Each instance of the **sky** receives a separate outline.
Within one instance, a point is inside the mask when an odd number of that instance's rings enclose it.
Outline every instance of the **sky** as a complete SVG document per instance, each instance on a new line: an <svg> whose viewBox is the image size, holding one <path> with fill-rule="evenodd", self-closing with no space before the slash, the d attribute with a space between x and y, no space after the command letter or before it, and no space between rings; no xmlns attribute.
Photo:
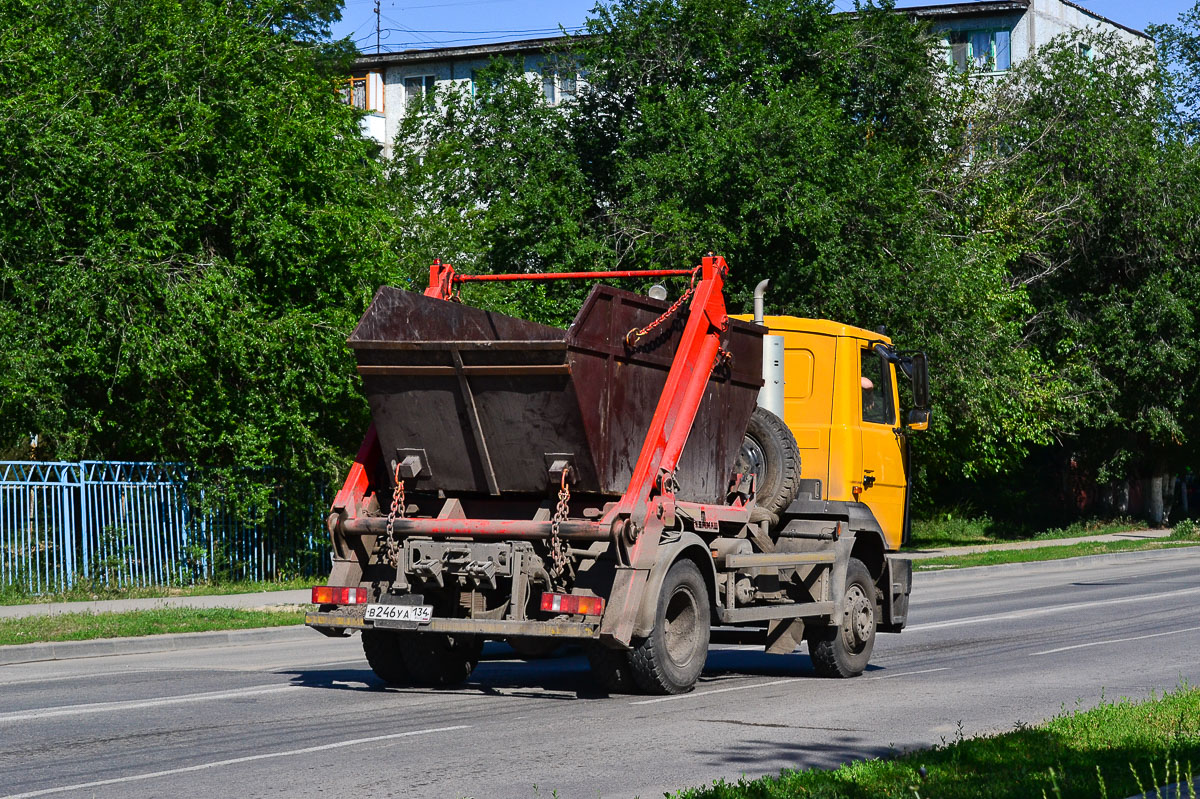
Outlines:
<svg viewBox="0 0 1200 799"><path fill-rule="evenodd" d="M557 35L560 25L573 33L584 21L596 0L380 0L380 44L384 50L457 46ZM1194 5L1197 0L1075 0L1090 10L1126 26L1141 30L1153 23L1175 22L1179 14ZM375 0L344 0L343 21L333 29L336 37L351 36L363 52L375 52ZM898 7L938 4L930 0L897 0ZM853 0L833 0L837 10L853 9Z"/></svg>

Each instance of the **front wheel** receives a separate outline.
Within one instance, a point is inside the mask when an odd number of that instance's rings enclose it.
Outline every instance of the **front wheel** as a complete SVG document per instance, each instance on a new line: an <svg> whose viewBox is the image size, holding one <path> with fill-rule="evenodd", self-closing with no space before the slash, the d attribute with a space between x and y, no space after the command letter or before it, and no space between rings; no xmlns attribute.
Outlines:
<svg viewBox="0 0 1200 799"><path fill-rule="evenodd" d="M851 558L848 563L845 590L842 603L843 612L839 623L817 627L807 636L811 658L817 674L823 677L848 678L858 676L866 669L874 644L877 623L874 581L865 565L856 558Z"/></svg>
<svg viewBox="0 0 1200 799"><path fill-rule="evenodd" d="M647 639L635 642L628 658L635 682L647 693L676 694L690 692L701 673L707 657L710 634L710 603L706 584L698 568L690 560L681 560L670 566L660 590L654 627Z"/></svg>

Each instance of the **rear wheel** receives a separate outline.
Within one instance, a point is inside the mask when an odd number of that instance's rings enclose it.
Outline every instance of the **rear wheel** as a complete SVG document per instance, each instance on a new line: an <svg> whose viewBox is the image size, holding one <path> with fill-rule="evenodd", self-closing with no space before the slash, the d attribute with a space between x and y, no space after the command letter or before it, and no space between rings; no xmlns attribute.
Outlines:
<svg viewBox="0 0 1200 799"><path fill-rule="evenodd" d="M819 676L845 678L859 676L868 664L875 640L877 620L874 582L867 567L855 557L848 562L845 591L842 604L843 610L839 625L831 624L815 628L808 637L810 654L815 669Z"/></svg>
<svg viewBox="0 0 1200 799"><path fill-rule="evenodd" d="M627 651L607 648L597 643L589 643L585 649L593 677L605 691L611 694L626 694L635 692L636 686Z"/></svg>
<svg viewBox="0 0 1200 799"><path fill-rule="evenodd" d="M628 656L634 679L640 688L650 693L676 694L690 691L701 673L707 657L710 634L710 605L707 587L699 569L690 560L680 560L670 567L660 590L654 628L646 639L636 642Z"/></svg>
<svg viewBox="0 0 1200 799"><path fill-rule="evenodd" d="M401 651L404 662L414 682L421 685L440 686L459 685L468 678L477 664L482 651L482 639L476 636L468 635L429 633L421 633L406 637Z"/></svg>
<svg viewBox="0 0 1200 799"><path fill-rule="evenodd" d="M754 410L749 422L738 459L738 472L755 474L756 492L756 521L768 520L774 522L780 513L790 505L799 492L801 465L800 451L792 433L783 420L771 412L759 407Z"/></svg>
<svg viewBox="0 0 1200 799"><path fill-rule="evenodd" d="M361 634L364 653L373 673L389 685L403 685L411 682L411 675L402 655L402 650L406 642L399 633L388 631L367 629Z"/></svg>

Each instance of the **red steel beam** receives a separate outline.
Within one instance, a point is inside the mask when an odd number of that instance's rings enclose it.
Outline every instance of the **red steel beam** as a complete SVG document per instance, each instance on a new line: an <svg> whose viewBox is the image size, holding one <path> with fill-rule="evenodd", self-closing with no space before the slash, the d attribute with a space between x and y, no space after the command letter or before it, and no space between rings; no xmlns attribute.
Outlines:
<svg viewBox="0 0 1200 799"><path fill-rule="evenodd" d="M458 518L442 519L416 518L398 518L393 521L394 531L397 535L446 536L531 540L546 539L550 537L552 523L548 521ZM560 524L560 534L564 539L593 541L606 540L609 536L608 529L599 522L567 519ZM387 533L387 519L383 517L366 517L346 520L343 524L343 529L347 534L362 535L379 535Z"/></svg>
<svg viewBox="0 0 1200 799"><path fill-rule="evenodd" d="M533 281L568 279L624 278L676 276L688 276L694 271L690 269L659 269L657 270L627 270L584 272L536 273L518 273L467 275L455 274L453 278L454 283L469 282L516 281L526 280Z"/></svg>
<svg viewBox="0 0 1200 799"><path fill-rule="evenodd" d="M332 504L332 510L343 509L353 516L357 514L358 503L365 497L370 485L369 466L378 462L383 458L375 426L372 421L369 427L348 475L342 487L337 493Z"/></svg>
<svg viewBox="0 0 1200 799"><path fill-rule="evenodd" d="M664 277L693 275L696 269L619 270L584 272L523 273L465 275L457 273L451 264L442 262L438 258L430 267L429 287L423 292L427 296L447 300L455 296L454 285L466 282L541 281L579 279Z"/></svg>

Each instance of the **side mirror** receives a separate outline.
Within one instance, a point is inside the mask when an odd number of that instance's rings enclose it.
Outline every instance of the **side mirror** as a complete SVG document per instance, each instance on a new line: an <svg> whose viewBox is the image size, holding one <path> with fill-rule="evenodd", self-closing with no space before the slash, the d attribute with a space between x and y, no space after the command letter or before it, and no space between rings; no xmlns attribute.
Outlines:
<svg viewBox="0 0 1200 799"><path fill-rule="evenodd" d="M914 406L918 409L928 409L930 405L930 398L926 355L922 352L918 352L911 355L911 372Z"/></svg>
<svg viewBox="0 0 1200 799"><path fill-rule="evenodd" d="M913 408L908 415L906 429L913 431L924 431L928 430L931 414L930 408Z"/></svg>

